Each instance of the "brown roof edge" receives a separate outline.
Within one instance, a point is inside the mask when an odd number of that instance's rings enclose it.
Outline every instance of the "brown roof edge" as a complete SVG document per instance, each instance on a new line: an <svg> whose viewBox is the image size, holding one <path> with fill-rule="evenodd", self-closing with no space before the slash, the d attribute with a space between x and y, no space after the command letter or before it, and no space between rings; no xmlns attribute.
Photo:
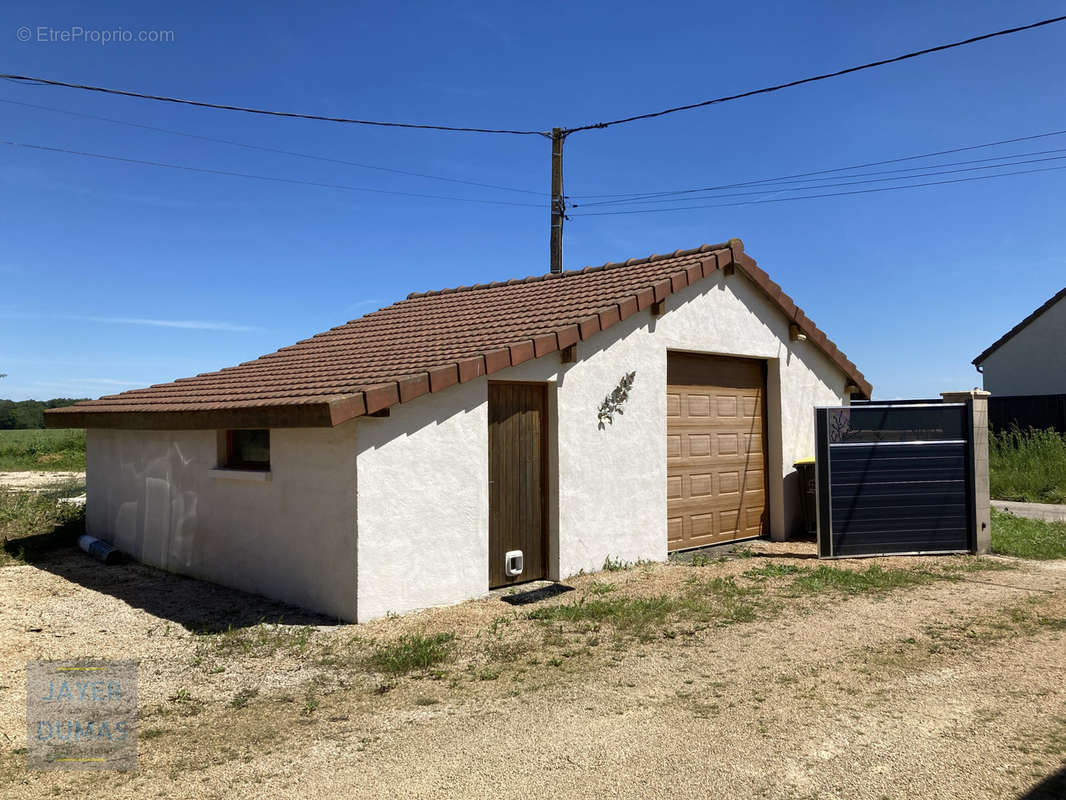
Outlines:
<svg viewBox="0 0 1066 800"><path fill-rule="evenodd" d="M768 274L758 266L755 260L742 251L742 242L739 250L733 246L735 262L749 279L773 302L792 323L796 324L803 333L855 384L867 400L872 397L872 386L854 363L850 361L828 337L819 329L781 288L771 280Z"/></svg>
<svg viewBox="0 0 1066 800"><path fill-rule="evenodd" d="M166 411L86 411L74 406L47 410L44 415L45 428L95 428L141 430L185 430L263 428L332 427L355 416L346 403L362 405L362 394L349 398L342 398L337 401L299 405L264 406L210 410Z"/></svg>
<svg viewBox="0 0 1066 800"><path fill-rule="evenodd" d="M726 243L700 247L561 273L409 295L413 298L462 292L517 283L530 283L688 255L703 254L698 264L615 300L592 315L530 340L508 343L420 373L390 377L351 395L344 395L319 403L203 410L131 411L112 410L88 411L75 406L45 412L45 425L50 428L87 427L153 429L195 429L249 427L332 427L359 416L385 410L391 406L511 367L562 349L578 341L585 341L654 303L730 265L738 264L747 277L768 296L791 322L795 322L808 337L869 398L873 389L859 371L745 252L741 239L732 239ZM554 348L546 339L555 338Z"/></svg>
<svg viewBox="0 0 1066 800"><path fill-rule="evenodd" d="M972 362L975 366L979 366L986 358L1062 299L1066 298L1066 288L1063 288L1047 301L1017 324L975 358Z"/></svg>

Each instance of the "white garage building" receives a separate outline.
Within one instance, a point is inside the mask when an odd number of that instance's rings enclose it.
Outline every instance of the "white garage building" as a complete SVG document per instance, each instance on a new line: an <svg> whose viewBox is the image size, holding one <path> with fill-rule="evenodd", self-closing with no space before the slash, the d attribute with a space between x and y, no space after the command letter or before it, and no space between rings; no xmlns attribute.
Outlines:
<svg viewBox="0 0 1066 800"><path fill-rule="evenodd" d="M813 454L813 408L871 394L861 373L734 241L558 274L421 294L240 366L49 411L49 427L87 427L87 530L149 564L356 621L481 596L491 587L600 569L605 560L666 559L667 552L764 534L780 540L801 529L800 496L793 461Z"/></svg>

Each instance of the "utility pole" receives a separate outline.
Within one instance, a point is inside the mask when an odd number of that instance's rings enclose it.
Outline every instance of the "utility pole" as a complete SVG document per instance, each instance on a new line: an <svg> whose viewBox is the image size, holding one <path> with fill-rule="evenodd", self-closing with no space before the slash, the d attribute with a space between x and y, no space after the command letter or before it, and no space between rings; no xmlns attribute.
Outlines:
<svg viewBox="0 0 1066 800"><path fill-rule="evenodd" d="M551 135L552 149L550 231L550 272L559 273L563 268L563 228L566 206L563 191L563 144L567 133L561 128L552 128Z"/></svg>

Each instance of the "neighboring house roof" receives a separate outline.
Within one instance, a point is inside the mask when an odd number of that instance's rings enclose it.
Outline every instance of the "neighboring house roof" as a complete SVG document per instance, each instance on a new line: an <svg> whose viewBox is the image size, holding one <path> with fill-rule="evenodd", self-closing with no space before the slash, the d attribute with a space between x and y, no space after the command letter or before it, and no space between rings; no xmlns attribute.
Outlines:
<svg viewBox="0 0 1066 800"><path fill-rule="evenodd" d="M46 418L49 427L188 428L331 426L525 362L585 340L674 293L729 266L744 274L869 398L872 389L861 373L744 251L741 240L555 274L410 295L407 299L242 365L48 411Z"/></svg>
<svg viewBox="0 0 1066 800"><path fill-rule="evenodd" d="M979 367L986 358L1029 325L1058 302L1066 297L1066 288L1063 288L1046 302L1025 318L987 348L971 362Z"/></svg>

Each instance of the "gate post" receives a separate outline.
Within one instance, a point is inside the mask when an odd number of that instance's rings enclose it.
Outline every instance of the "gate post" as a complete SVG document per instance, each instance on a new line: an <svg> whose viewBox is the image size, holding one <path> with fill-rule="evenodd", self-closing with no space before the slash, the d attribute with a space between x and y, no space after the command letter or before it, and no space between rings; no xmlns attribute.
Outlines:
<svg viewBox="0 0 1066 800"><path fill-rule="evenodd" d="M972 410L972 437L971 450L974 459L971 467L973 479L972 516L975 528L975 551L979 554L988 553L990 548L990 532L989 470L988 451L988 399L990 392L974 389L969 391L940 393L943 401L952 403L967 402Z"/></svg>

